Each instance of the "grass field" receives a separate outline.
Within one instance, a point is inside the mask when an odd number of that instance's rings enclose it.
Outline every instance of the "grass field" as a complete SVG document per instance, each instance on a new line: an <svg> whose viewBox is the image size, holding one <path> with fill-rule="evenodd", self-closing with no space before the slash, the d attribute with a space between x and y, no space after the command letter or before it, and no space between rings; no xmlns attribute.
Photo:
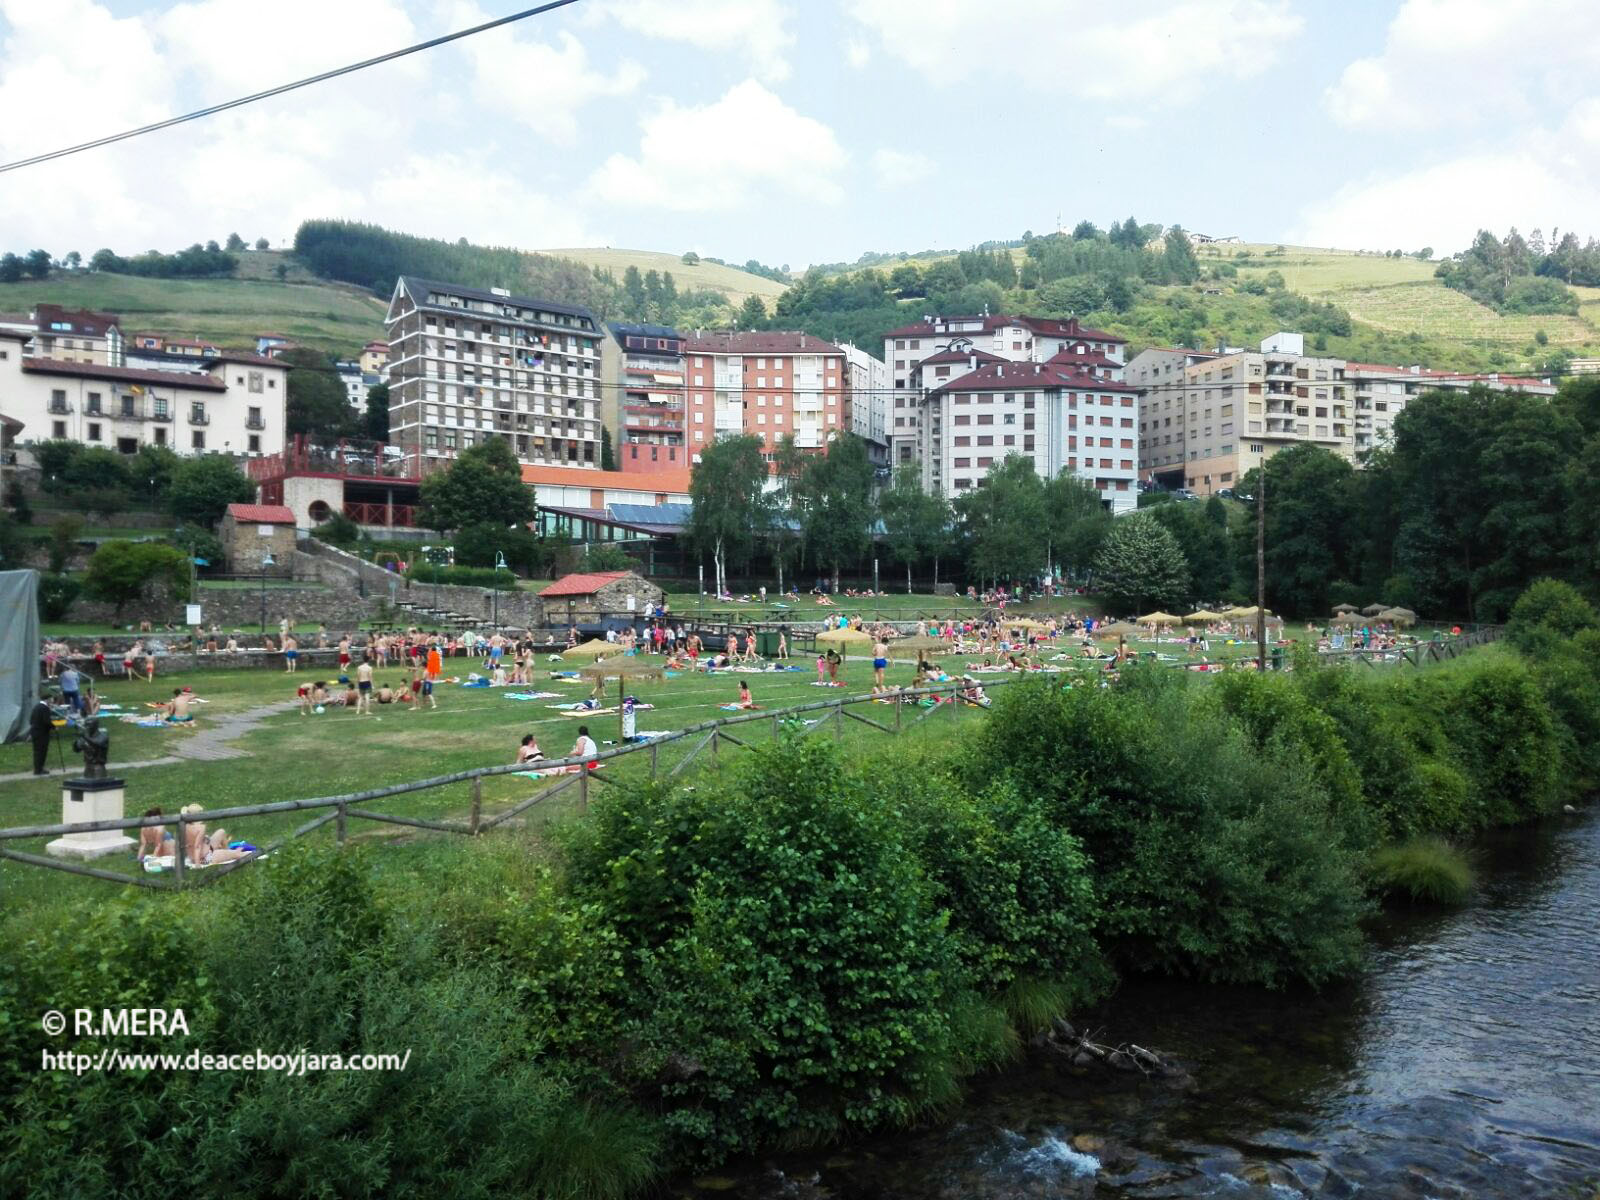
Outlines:
<svg viewBox="0 0 1600 1200"><path fill-rule="evenodd" d="M367 341L383 336L384 304L361 289L314 280L299 270L300 282L277 282L266 263L264 277L204 280L159 279L109 274L57 274L45 280L0 284L0 312L23 312L39 301L111 312L121 317L124 333L145 332L214 339L226 349L254 351L256 335L272 331L321 349L352 355ZM241 275L254 275L268 257L287 261L284 255L250 253L241 255Z"/></svg>
<svg viewBox="0 0 1600 1200"><path fill-rule="evenodd" d="M536 252L570 259L611 271L619 281L629 266L637 267L642 274L652 269L665 273L671 271L679 293L691 289L710 289L724 292L736 306L749 295L758 295L771 307L772 300L786 290L785 284L734 267L705 262L690 266L683 263L680 255L662 252L604 247L600 248L566 248L542 250Z"/></svg>

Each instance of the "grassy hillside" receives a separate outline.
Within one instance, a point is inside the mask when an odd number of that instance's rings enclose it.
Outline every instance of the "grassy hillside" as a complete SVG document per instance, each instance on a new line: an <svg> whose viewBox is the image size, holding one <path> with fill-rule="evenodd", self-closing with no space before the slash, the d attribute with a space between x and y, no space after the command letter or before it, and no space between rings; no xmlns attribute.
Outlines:
<svg viewBox="0 0 1600 1200"><path fill-rule="evenodd" d="M26 312L35 301L113 312L122 318L123 331L209 338L229 349L254 349L257 333L279 332L305 344L344 354L358 350L366 341L382 336L383 303L361 289L317 280L284 254L253 252L241 255L240 278L207 280L161 279L109 274L54 274L46 280L0 284L0 312ZM279 261L292 265L284 282L277 281L274 269Z"/></svg>
<svg viewBox="0 0 1600 1200"><path fill-rule="evenodd" d="M774 298L785 290L785 284L730 266L701 262L691 266L683 263L679 255L662 252L605 247L601 248L565 248L544 250L539 252L577 261L611 271L619 281L629 266L635 266L642 274L652 269L664 273L670 271L680 292L690 289L710 289L724 292L736 306L751 294L760 296L770 307Z"/></svg>

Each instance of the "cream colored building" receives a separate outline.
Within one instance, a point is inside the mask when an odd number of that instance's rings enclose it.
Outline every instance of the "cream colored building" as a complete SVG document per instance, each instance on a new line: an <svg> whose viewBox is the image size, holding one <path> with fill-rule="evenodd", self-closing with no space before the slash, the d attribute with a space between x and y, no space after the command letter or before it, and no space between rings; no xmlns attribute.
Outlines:
<svg viewBox="0 0 1600 1200"><path fill-rule="evenodd" d="M601 416L600 341L605 334L589 310L535 298L513 296L503 289L482 290L403 276L398 279L386 319L389 336L390 443L419 454L425 466L450 461L461 451L496 437L506 438L520 462L600 469Z"/></svg>
<svg viewBox="0 0 1600 1200"><path fill-rule="evenodd" d="M226 355L204 360L190 370L152 370L67 361L34 355L35 340L19 333L0 332L0 411L24 422L29 442L63 438L132 455L143 445L165 446L183 455L217 452L246 456L276 453L284 448L286 371L282 364L253 355Z"/></svg>

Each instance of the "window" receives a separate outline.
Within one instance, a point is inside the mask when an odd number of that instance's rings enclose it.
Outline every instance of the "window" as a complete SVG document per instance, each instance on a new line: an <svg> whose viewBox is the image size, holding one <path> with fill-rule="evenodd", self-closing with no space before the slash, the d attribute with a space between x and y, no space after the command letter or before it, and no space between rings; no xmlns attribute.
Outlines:
<svg viewBox="0 0 1600 1200"><path fill-rule="evenodd" d="M979 435L976 439L976 445L981 446L991 446L995 443L992 435Z"/></svg>
<svg viewBox="0 0 1600 1200"><path fill-rule="evenodd" d="M168 430L164 427L157 427L155 430L155 444L159 446L163 446L167 445L167 436Z"/></svg>
<svg viewBox="0 0 1600 1200"><path fill-rule="evenodd" d="M970 458L964 457L953 459L953 464L955 468L969 468L971 463Z"/></svg>
<svg viewBox="0 0 1600 1200"><path fill-rule="evenodd" d="M1264 450L1263 444L1251 444L1249 448L1250 452L1254 454L1262 454Z"/></svg>
<svg viewBox="0 0 1600 1200"><path fill-rule="evenodd" d="M960 435L953 438L953 445L957 447L968 447L971 443L971 437L968 435Z"/></svg>
<svg viewBox="0 0 1600 1200"><path fill-rule="evenodd" d="M259 435L250 435L248 438L248 450L252 453L260 453L260 439Z"/></svg>
<svg viewBox="0 0 1600 1200"><path fill-rule="evenodd" d="M120 398L120 412L121 416L130 418L135 416L135 398L131 395L122 395Z"/></svg>
<svg viewBox="0 0 1600 1200"><path fill-rule="evenodd" d="M94 422L90 422L87 427L87 440L94 442L101 442L101 424Z"/></svg>
<svg viewBox="0 0 1600 1200"><path fill-rule="evenodd" d="M203 431L196 430L191 432L191 448L202 451L205 447L205 435Z"/></svg>
<svg viewBox="0 0 1600 1200"><path fill-rule="evenodd" d="M256 428L258 429L263 427L262 412L261 408L257 406L250 406L247 411L247 428Z"/></svg>
<svg viewBox="0 0 1600 1200"><path fill-rule="evenodd" d="M52 436L57 439L66 437L66 423L63 421L54 421L52 424Z"/></svg>
<svg viewBox="0 0 1600 1200"><path fill-rule="evenodd" d="M52 412L63 413L67 411L67 392L63 389L53 389L51 393L51 403L50 407Z"/></svg>
<svg viewBox="0 0 1600 1200"><path fill-rule="evenodd" d="M102 399L101 393L97 392L87 392L86 412L90 414L98 414L102 411L101 407Z"/></svg>

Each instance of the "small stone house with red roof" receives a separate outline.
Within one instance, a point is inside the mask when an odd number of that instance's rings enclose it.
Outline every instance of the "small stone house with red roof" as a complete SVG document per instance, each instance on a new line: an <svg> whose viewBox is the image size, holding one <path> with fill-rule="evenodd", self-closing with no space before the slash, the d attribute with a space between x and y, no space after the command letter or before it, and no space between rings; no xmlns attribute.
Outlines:
<svg viewBox="0 0 1600 1200"><path fill-rule="evenodd" d="M553 625L593 622L607 618L644 618L663 602L664 590L633 571L604 572L568 574L542 590L539 595L545 605L546 619Z"/></svg>
<svg viewBox="0 0 1600 1200"><path fill-rule="evenodd" d="M238 574L292 575L294 554L296 547L296 527L294 514L287 506L235 503L228 505L220 524L219 534L230 573ZM269 553L274 561L272 566L263 565Z"/></svg>

